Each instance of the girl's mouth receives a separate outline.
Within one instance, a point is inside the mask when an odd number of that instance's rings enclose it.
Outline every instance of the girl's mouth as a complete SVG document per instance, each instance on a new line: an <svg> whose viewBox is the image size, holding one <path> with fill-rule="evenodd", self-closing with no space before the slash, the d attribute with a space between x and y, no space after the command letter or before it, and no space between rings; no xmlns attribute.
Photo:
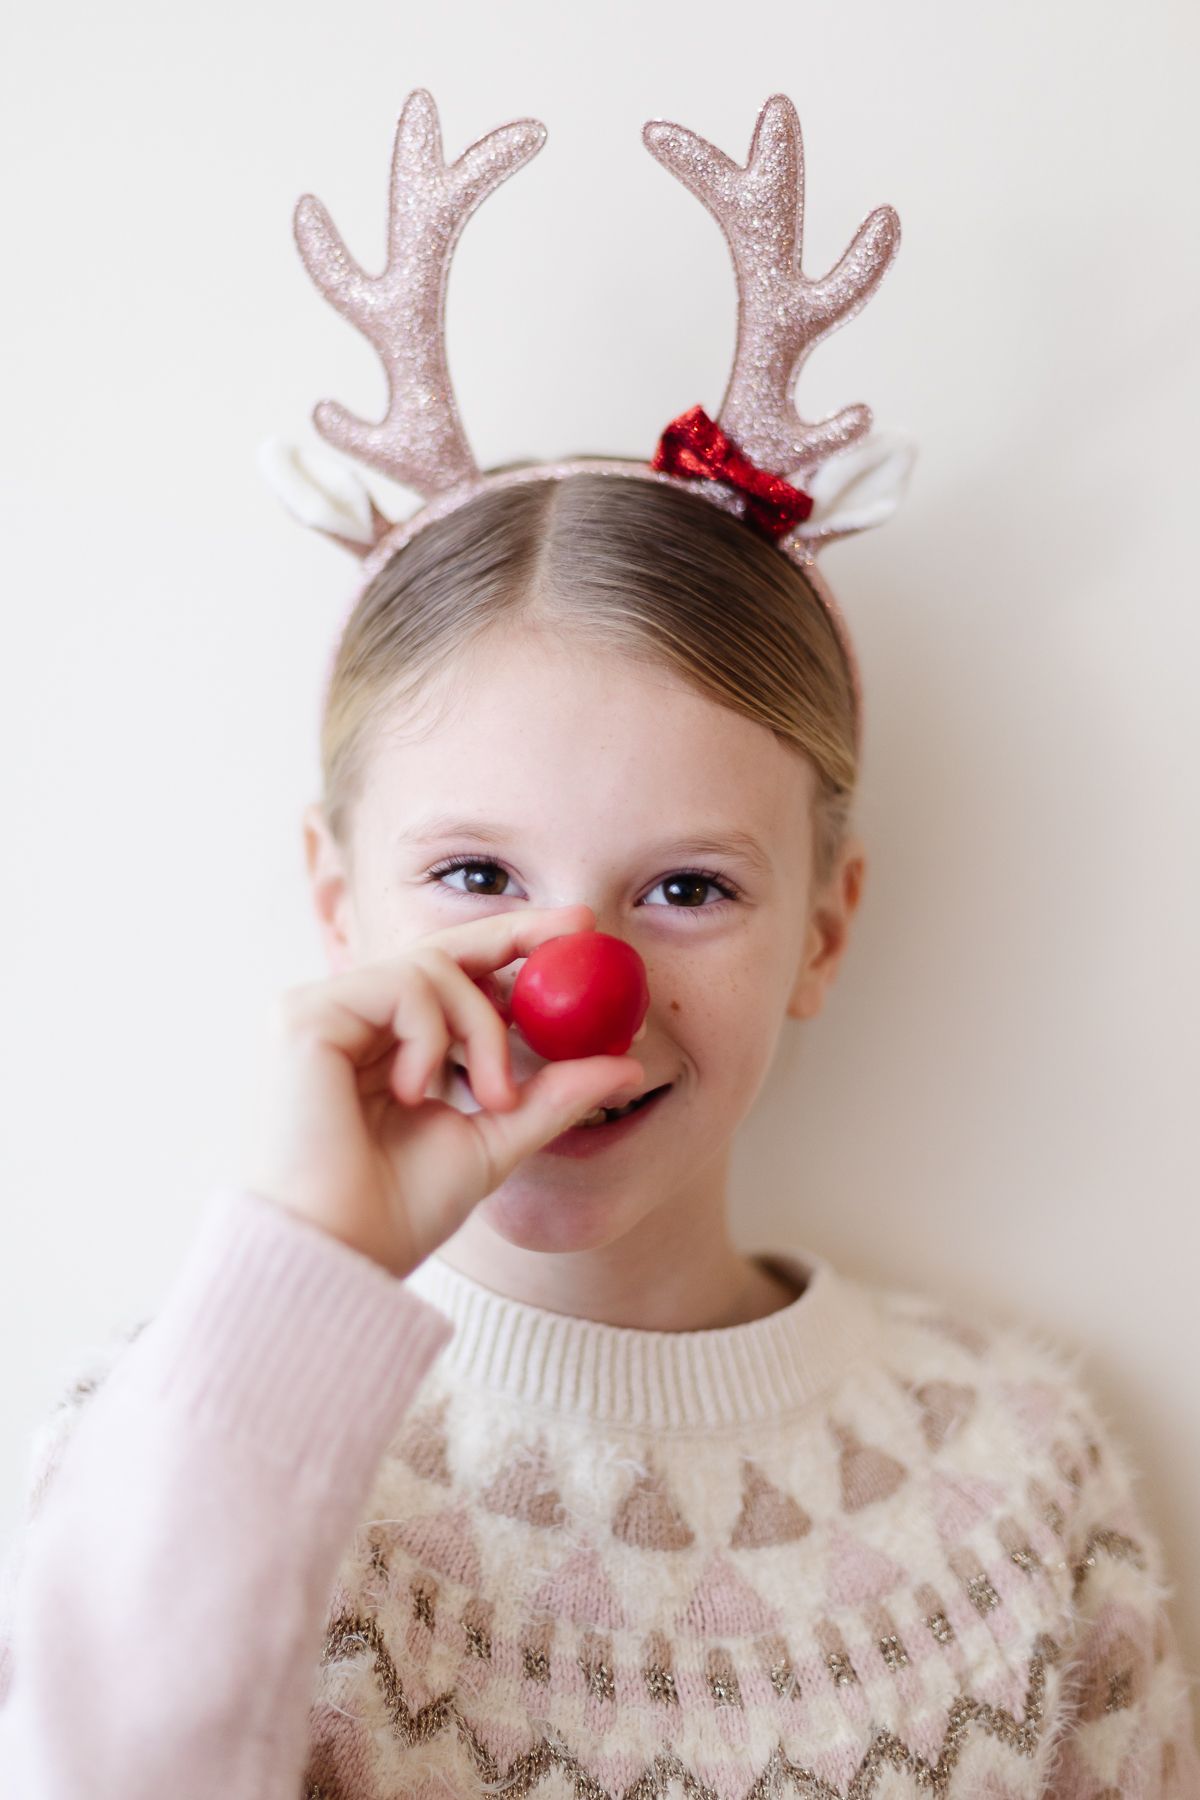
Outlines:
<svg viewBox="0 0 1200 1800"><path fill-rule="evenodd" d="M664 1085L647 1091L642 1095L623 1105L615 1108L598 1107L583 1119L578 1121L572 1129L593 1129L605 1124L611 1124L625 1117L644 1106L664 1092L669 1084Z"/></svg>
<svg viewBox="0 0 1200 1800"><path fill-rule="evenodd" d="M665 1084L649 1091L643 1096L623 1107L609 1110L599 1109L585 1121L572 1126L542 1147L543 1151L551 1154L578 1157L585 1157L615 1146L640 1129L640 1124L658 1112L673 1084Z"/></svg>
<svg viewBox="0 0 1200 1800"><path fill-rule="evenodd" d="M639 1128L639 1123L658 1111L674 1084L666 1083L649 1090L633 1101L612 1109L599 1108L541 1147L542 1151L557 1155L588 1156L623 1141ZM456 1064L455 1072L474 1099L466 1069Z"/></svg>

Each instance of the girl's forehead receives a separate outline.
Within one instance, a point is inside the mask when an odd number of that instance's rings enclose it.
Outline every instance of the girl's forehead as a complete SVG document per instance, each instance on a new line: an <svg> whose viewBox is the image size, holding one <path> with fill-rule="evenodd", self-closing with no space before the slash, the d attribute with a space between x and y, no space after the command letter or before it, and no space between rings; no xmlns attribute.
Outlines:
<svg viewBox="0 0 1200 1800"><path fill-rule="evenodd" d="M457 836L531 851L563 842L594 842L596 850L680 838L732 841L739 832L780 860L791 842L804 843L813 770L768 729L702 693L665 669L634 663L629 657L539 637L530 642L514 635L444 671L441 682L386 733L370 763L365 795L371 828L403 846Z"/></svg>
<svg viewBox="0 0 1200 1800"><path fill-rule="evenodd" d="M653 745L656 762L677 760L692 766L705 753L715 761L732 753L761 769L762 758L783 749L772 731L667 668L598 646L565 645L517 637L499 642L494 651L458 660L397 712L380 736L386 747L410 761L409 751L428 757L473 757L484 743L497 750L552 744L563 754L588 754L603 743L613 758L642 756Z"/></svg>
<svg viewBox="0 0 1200 1800"><path fill-rule="evenodd" d="M689 689L673 688L634 675L613 684L595 681L508 689L496 681L459 691L452 706L414 730L384 736L372 764L377 780L392 791L470 796L474 807L490 795L497 804L516 787L569 801L615 795L630 805L682 804L715 796L740 796L738 804L758 810L778 802L789 810L808 793L809 764L762 724Z"/></svg>
<svg viewBox="0 0 1200 1800"><path fill-rule="evenodd" d="M538 726L472 748L460 738L442 754L433 739L380 763L366 792L367 829L396 849L413 854L449 845L489 847L501 855L552 856L560 851L602 859L673 843L696 857L726 854L763 873L803 853L809 801L803 766L771 739L730 753L728 746L703 745L701 753L689 755L687 741L677 736L664 748L591 737L586 728L561 742Z"/></svg>

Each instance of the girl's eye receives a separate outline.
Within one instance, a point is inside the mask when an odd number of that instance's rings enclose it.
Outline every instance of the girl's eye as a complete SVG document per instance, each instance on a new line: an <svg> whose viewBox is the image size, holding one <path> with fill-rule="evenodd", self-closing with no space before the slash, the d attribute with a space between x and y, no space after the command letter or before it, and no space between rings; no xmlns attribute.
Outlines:
<svg viewBox="0 0 1200 1800"><path fill-rule="evenodd" d="M666 909L692 913L719 910L740 897L738 891L728 879L711 871L695 868L676 870L654 886L650 893L662 889L675 897L668 901ZM444 862L427 871L426 880L449 886L444 877L463 871L467 883L466 887L455 887L450 891L493 897L503 897L503 889L496 884L509 878L503 866L491 860L458 857ZM723 898L713 902L696 901L694 897L706 887L716 888ZM471 877L480 872L484 875L484 884L476 884Z"/></svg>
<svg viewBox="0 0 1200 1800"><path fill-rule="evenodd" d="M499 864L489 861L458 858L443 863L429 870L426 878L431 882L437 882L441 877L461 870L468 871L496 871L500 877L507 879L507 871L503 870ZM465 888L457 888L452 891L462 893L481 894L487 897L500 897L500 891L487 886L469 885Z"/></svg>
<svg viewBox="0 0 1200 1800"><path fill-rule="evenodd" d="M670 910L697 912L718 910L739 898L738 892L727 879L705 870L688 868L677 870L657 884L651 893L661 888L674 898L668 903ZM702 890L707 887L717 889L723 898L714 902L704 903ZM675 898L682 898L682 904L675 904ZM698 893L700 897L698 903L694 898Z"/></svg>

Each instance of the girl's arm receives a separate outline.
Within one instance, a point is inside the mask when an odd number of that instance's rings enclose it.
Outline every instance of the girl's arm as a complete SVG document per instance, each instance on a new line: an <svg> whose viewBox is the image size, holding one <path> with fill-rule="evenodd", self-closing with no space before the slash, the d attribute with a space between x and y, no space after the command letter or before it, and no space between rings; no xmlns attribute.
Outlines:
<svg viewBox="0 0 1200 1800"><path fill-rule="evenodd" d="M140 1330L78 1412L70 1439L36 1463L23 1540L9 1552L10 1621L0 1628L0 1793L20 1800L297 1800L308 1752L308 1715L330 1590L380 1460L424 1375L454 1329L444 1315L363 1254L252 1191L226 1185L214 1191L179 1275L159 1313Z"/></svg>
<svg viewBox="0 0 1200 1800"><path fill-rule="evenodd" d="M1075 1471L1078 1494L1065 1549L1074 1580L1078 1627L1065 1646L1063 1699L1066 1718L1045 1792L1048 1800L1089 1800L1094 1794L1137 1795L1143 1800L1187 1800L1200 1795L1200 1763L1193 1728L1189 1678L1184 1668L1168 1608L1172 1598L1161 1546L1133 1491L1137 1477L1127 1448L1103 1419L1087 1393L1077 1388L1073 1398L1080 1435Z"/></svg>

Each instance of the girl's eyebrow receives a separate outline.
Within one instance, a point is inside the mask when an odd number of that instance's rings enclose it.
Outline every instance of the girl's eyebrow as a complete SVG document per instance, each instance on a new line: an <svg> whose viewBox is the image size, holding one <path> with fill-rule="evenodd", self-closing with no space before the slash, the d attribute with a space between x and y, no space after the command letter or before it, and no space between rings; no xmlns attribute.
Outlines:
<svg viewBox="0 0 1200 1800"><path fill-rule="evenodd" d="M645 847L643 855L700 854L725 854L742 857L763 874L771 873L771 860L761 844L748 832L733 828L685 836ZM520 835L515 828L447 813L420 818L396 838L399 845L422 845L432 843L444 837L463 837L494 845L512 841Z"/></svg>

